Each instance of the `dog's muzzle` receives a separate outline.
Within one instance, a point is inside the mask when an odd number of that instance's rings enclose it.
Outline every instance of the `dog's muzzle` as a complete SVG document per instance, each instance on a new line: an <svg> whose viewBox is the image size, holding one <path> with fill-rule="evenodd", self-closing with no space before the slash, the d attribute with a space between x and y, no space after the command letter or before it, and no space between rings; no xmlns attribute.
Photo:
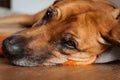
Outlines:
<svg viewBox="0 0 120 80"><path fill-rule="evenodd" d="M32 52L33 52L30 48L30 50L27 48L26 47L27 43L28 44L27 40L30 40L25 38L21 36L16 35L18 36L12 36L8 38L3 41L2 47L5 57L7 57L7 58L12 64L22 66L36 66L40 64L41 66L44 62L44 61L50 57L50 54L46 52L40 52L40 54L38 55L33 55Z"/></svg>

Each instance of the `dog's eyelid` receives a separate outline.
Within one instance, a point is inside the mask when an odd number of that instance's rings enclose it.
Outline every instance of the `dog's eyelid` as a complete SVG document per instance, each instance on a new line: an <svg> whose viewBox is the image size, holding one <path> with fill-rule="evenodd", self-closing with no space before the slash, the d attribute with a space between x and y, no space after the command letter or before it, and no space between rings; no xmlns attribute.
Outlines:
<svg viewBox="0 0 120 80"><path fill-rule="evenodd" d="M50 14L54 16L58 14L58 10L55 6L55 8L50 7L50 9L49 7L46 13Z"/></svg>
<svg viewBox="0 0 120 80"><path fill-rule="evenodd" d="M71 33L65 33L63 36L64 38L69 39L71 38L72 39L76 41L78 41L75 39L79 37Z"/></svg>
<svg viewBox="0 0 120 80"><path fill-rule="evenodd" d="M66 47L70 49L76 49L76 45L74 41L70 40L69 41L63 40L63 43L62 44Z"/></svg>
<svg viewBox="0 0 120 80"><path fill-rule="evenodd" d="M53 10L49 9L48 9L46 13L46 15L51 17L53 14Z"/></svg>
<svg viewBox="0 0 120 80"><path fill-rule="evenodd" d="M54 8L53 13L54 16L58 15L58 11L59 10L55 9Z"/></svg>
<svg viewBox="0 0 120 80"><path fill-rule="evenodd" d="M61 16L61 11L59 7L58 6L54 6L53 13L53 17L54 15L55 19L59 20Z"/></svg>
<svg viewBox="0 0 120 80"><path fill-rule="evenodd" d="M69 34L64 35L64 37L62 41L65 46L71 49L77 49L77 45L78 45L77 41L74 39L73 35L72 35L68 33Z"/></svg>

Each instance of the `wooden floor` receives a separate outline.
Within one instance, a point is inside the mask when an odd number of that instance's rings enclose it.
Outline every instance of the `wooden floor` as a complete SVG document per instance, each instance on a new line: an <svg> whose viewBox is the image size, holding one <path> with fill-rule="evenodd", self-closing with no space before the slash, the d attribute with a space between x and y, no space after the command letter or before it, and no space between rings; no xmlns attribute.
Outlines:
<svg viewBox="0 0 120 80"><path fill-rule="evenodd" d="M3 58L0 58L0 80L120 80L120 62L116 62L107 64L96 64L85 66L55 66L43 67L45 66L39 67L24 67L14 66L10 64L9 64L7 60Z"/></svg>

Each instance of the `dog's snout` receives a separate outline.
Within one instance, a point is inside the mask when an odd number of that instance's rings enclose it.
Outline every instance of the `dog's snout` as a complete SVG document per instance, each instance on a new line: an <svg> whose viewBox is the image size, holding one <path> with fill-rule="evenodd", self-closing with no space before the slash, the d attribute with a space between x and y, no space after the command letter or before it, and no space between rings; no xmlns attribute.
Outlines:
<svg viewBox="0 0 120 80"><path fill-rule="evenodd" d="M24 38L20 36L12 36L8 38L3 41L3 43L2 48L5 53L11 55L15 55L21 53L23 49L23 47L25 43L25 38Z"/></svg>

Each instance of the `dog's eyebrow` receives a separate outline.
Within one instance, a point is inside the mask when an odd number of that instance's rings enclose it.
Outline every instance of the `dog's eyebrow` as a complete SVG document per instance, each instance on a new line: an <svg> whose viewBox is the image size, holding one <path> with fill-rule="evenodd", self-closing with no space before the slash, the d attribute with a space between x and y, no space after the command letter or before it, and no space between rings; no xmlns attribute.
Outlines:
<svg viewBox="0 0 120 80"><path fill-rule="evenodd" d="M62 0L57 0L52 4L54 5Z"/></svg>

